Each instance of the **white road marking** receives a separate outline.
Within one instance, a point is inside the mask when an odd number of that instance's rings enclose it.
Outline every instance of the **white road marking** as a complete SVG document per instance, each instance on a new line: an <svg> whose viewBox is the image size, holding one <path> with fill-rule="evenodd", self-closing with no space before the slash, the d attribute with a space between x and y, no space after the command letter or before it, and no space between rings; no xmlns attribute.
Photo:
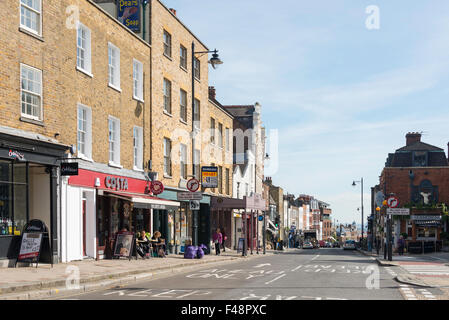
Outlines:
<svg viewBox="0 0 449 320"><path fill-rule="evenodd" d="M287 274L283 274L278 277L265 283L266 284L268 284L277 280L285 276Z"/></svg>
<svg viewBox="0 0 449 320"><path fill-rule="evenodd" d="M256 266L255 267L255 268L259 268L265 266L269 266L272 264L268 263L263 263L265 264L260 264Z"/></svg>
<svg viewBox="0 0 449 320"><path fill-rule="evenodd" d="M314 258L310 259L313 260L317 259L320 255L315 256Z"/></svg>
<svg viewBox="0 0 449 320"><path fill-rule="evenodd" d="M301 268L302 266L303 265L299 265L299 266L291 270L291 271L295 271Z"/></svg>

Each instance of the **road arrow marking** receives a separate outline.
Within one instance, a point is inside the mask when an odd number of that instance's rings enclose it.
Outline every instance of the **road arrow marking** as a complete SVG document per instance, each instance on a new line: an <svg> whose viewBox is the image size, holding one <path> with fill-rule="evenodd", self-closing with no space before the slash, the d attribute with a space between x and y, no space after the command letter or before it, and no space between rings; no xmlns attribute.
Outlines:
<svg viewBox="0 0 449 320"><path fill-rule="evenodd" d="M265 266L269 266L272 264L268 263L264 263L266 264L260 264L256 266L255 267L255 268L259 268Z"/></svg>

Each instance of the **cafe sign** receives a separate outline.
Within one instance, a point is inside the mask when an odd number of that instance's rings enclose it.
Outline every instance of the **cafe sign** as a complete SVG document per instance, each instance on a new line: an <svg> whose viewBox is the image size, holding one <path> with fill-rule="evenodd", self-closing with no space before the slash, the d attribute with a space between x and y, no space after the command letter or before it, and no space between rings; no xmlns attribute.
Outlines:
<svg viewBox="0 0 449 320"><path fill-rule="evenodd" d="M105 179L105 186L110 189L117 190L128 190L128 179L126 178L115 177L107 176Z"/></svg>

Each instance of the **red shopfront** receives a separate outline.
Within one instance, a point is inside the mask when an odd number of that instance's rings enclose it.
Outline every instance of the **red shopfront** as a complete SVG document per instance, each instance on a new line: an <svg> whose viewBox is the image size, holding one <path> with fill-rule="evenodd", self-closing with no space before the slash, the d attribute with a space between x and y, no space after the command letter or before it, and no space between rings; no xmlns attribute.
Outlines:
<svg viewBox="0 0 449 320"><path fill-rule="evenodd" d="M153 218L153 209L160 210L178 209L179 205L178 202L161 199L151 195L150 188L150 181L139 179L102 173L83 169L79 169L79 175L70 177L69 182L69 186L76 186L84 188L92 188L95 192L95 209L96 215L95 229L96 259L107 258L111 258L117 232L125 230L136 233L144 230L153 234L154 221ZM93 239L85 239L88 235L84 211L85 205L81 203L83 224L83 243Z"/></svg>

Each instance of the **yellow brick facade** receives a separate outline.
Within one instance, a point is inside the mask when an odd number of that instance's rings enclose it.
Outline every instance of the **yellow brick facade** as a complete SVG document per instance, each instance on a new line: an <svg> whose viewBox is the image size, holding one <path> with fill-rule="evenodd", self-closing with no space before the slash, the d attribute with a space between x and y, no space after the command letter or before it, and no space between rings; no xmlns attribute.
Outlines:
<svg viewBox="0 0 449 320"><path fill-rule="evenodd" d="M42 0L42 37L33 36L28 33L19 31L20 22L19 5L20 1L12 1L1 14L2 22L0 29L0 83L0 117L2 125L38 133L54 138L56 133L58 142L70 145L77 145L77 107L78 102L91 108L92 114L92 161L105 164L109 163L108 116L110 115L120 119L120 165L127 169L133 169L133 127L138 126L144 129L144 146L150 146L150 137L146 133L150 125L150 61L151 47L130 32L91 1L85 0ZM20 63L42 70L42 100L43 114L42 121L29 121L21 115L20 90ZM67 8L79 8L79 21L91 30L91 76L77 70L77 32L71 20L74 11L67 12ZM120 49L120 92L108 86L108 45L109 41ZM133 58L143 63L144 85L144 103L133 99ZM144 149L143 159L149 159L148 148Z"/></svg>

